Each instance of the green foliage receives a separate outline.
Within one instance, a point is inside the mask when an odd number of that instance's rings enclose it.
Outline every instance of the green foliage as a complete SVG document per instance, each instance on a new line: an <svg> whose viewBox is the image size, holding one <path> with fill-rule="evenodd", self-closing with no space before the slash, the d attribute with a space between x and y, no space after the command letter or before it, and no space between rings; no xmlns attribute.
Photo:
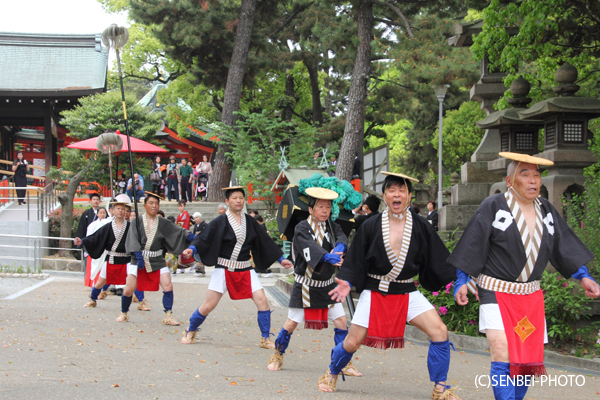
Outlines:
<svg viewBox="0 0 600 400"><path fill-rule="evenodd" d="M270 211L274 211L274 195L270 189L279 172L279 162L281 155L280 146L286 146L286 158L291 167L310 164L314 150L312 145L316 138L316 130L311 127L303 128L297 127L292 123L276 118L271 118L265 109L260 113L239 112L237 131L222 125L221 140L231 145L232 151L228 156L237 170L238 176L242 184L252 183L255 196L264 197Z"/></svg>
<svg viewBox="0 0 600 400"><path fill-rule="evenodd" d="M483 336L479 331L478 320L479 322L479 303L475 297L469 291L468 296L469 302L465 307L457 304L453 295L453 283L450 283L442 290L438 292L429 292L419 287L419 290L425 295L429 302L433 305L450 332L451 331L471 336Z"/></svg>
<svg viewBox="0 0 600 400"><path fill-rule="evenodd" d="M267 232L268 232L270 236L277 245L281 247L283 243L282 239L280 238L280 234L277 222L276 216L268 214L264 216L265 220L265 224L267 228Z"/></svg>
<svg viewBox="0 0 600 400"><path fill-rule="evenodd" d="M588 305L590 300L581 290L574 293L575 282L564 279L557 273L550 273L545 270L541 280L541 287L544 292L545 311L548 337L550 341L555 342L565 340L574 340L578 339L579 332L575 329L575 323L582 319L587 319L591 316L587 312L592 308Z"/></svg>
<svg viewBox="0 0 600 400"><path fill-rule="evenodd" d="M406 147L408 142L407 132L412 126L408 120L404 119L405 120L398 120L395 124L381 126L381 130L385 133L385 137L377 137L373 135L369 136L365 139L365 152L383 145L389 142L390 168L391 172L403 172L400 166L400 160L404 159L407 155Z"/></svg>
<svg viewBox="0 0 600 400"><path fill-rule="evenodd" d="M478 128L475 122L483 119L486 115L478 102L470 101L461 104L458 110L451 110L447 112L443 120L442 151L443 168L450 173L459 172L462 164L470 160L470 157L478 147L483 137L484 131ZM432 138L431 143L435 150L439 152L439 128Z"/></svg>

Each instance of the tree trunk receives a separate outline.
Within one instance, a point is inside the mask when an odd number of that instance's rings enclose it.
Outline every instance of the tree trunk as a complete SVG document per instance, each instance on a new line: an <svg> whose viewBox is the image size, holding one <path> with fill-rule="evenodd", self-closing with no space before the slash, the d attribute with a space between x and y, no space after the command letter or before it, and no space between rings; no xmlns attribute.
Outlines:
<svg viewBox="0 0 600 400"><path fill-rule="evenodd" d="M285 95L290 97L296 99L294 79L293 75L288 71L286 74L285 91ZM285 107L283 111L282 120L287 122L291 122L293 115L294 107Z"/></svg>
<svg viewBox="0 0 600 400"><path fill-rule="evenodd" d="M343 180L351 180L351 176L355 153L362 159L364 135L364 117L365 101L367 94L367 86L370 74L372 27L373 23L372 2L368 0L360 0L357 13L358 25L358 34L360 42L357 52L349 90L345 128L336 171L336 177Z"/></svg>
<svg viewBox="0 0 600 400"><path fill-rule="evenodd" d="M60 237L66 238L70 238L72 234L73 216L73 209L74 207L73 200L79 185L83 179L84 173L87 172L87 168L75 174L71 179L64 194L61 194L58 199L62 207L62 213L60 229ZM72 257L71 250L73 241L69 240L60 240L59 245L60 249L58 255L62 257Z"/></svg>
<svg viewBox="0 0 600 400"><path fill-rule="evenodd" d="M312 98L313 120L313 124L316 126L322 126L323 122L323 114L321 101L319 84L318 71L317 65L315 61L312 57L304 57L303 62L306 67L308 71L311 85Z"/></svg>
<svg viewBox="0 0 600 400"><path fill-rule="evenodd" d="M231 62L229 67L228 74L224 96L224 102L222 114L222 122L230 127L234 127L238 116L233 113L238 112L242 87L251 39L252 30L255 17L257 0L242 0L239 22L238 23ZM209 201L217 202L223 199L221 188L229 186L231 174L231 166L227 160L227 156L230 151L229 145L221 144L218 148L215 162L214 171L210 178L209 191L208 195Z"/></svg>

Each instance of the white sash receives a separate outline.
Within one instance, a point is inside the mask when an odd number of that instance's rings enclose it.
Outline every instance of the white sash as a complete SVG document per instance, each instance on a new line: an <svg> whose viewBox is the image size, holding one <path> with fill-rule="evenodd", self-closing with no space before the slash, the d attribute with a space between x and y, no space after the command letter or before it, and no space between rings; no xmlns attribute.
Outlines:
<svg viewBox="0 0 600 400"><path fill-rule="evenodd" d="M237 261L237 259L240 253L241 249L246 237L246 220L245 215L241 214L241 226L236 222L233 216L229 210L227 210L226 213L229 222L231 226L234 231L237 241L233 251L229 259L233 261Z"/></svg>

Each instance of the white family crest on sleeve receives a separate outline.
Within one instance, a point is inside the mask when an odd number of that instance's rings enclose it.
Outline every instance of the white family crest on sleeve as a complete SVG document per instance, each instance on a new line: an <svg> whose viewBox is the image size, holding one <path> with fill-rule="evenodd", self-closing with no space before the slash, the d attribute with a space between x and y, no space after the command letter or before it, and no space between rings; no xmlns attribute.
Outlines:
<svg viewBox="0 0 600 400"><path fill-rule="evenodd" d="M500 230L505 231L512 223L514 219L510 212L505 210L499 209L496 214L495 219L492 224L493 227Z"/></svg>
<svg viewBox="0 0 600 400"><path fill-rule="evenodd" d="M311 260L310 253L310 249L308 247L303 249L303 254L306 261L308 262Z"/></svg>
<svg viewBox="0 0 600 400"><path fill-rule="evenodd" d="M550 235L554 235L554 223L552 214L549 211L543 219L543 221L547 228Z"/></svg>

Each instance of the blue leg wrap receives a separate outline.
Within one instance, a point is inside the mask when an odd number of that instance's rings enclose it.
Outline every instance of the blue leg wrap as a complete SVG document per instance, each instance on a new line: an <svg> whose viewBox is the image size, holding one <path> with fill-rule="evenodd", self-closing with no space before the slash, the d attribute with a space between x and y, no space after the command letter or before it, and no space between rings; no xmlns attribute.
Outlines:
<svg viewBox="0 0 600 400"><path fill-rule="evenodd" d="M270 315L271 313L270 309L265 311L258 311L257 321L261 332L262 337L267 338L269 337L270 330L271 324L271 319Z"/></svg>
<svg viewBox="0 0 600 400"><path fill-rule="evenodd" d="M129 310L132 300L132 296L126 297L128 296L122 295L122 311L123 313L127 313Z"/></svg>
<svg viewBox="0 0 600 400"><path fill-rule="evenodd" d="M109 286L108 284L105 284L102 288L101 290L104 291L108 290Z"/></svg>
<svg viewBox="0 0 600 400"><path fill-rule="evenodd" d="M513 383L510 378L510 364L503 362L491 362L490 379L491 377L492 382L494 397L497 400L515 400L515 388L512 383Z"/></svg>
<svg viewBox="0 0 600 400"><path fill-rule="evenodd" d="M172 310L174 298L173 291L168 291L163 292L163 302L164 312L167 312Z"/></svg>
<svg viewBox="0 0 600 400"><path fill-rule="evenodd" d="M94 286L91 291L91 300L96 301L97 301L99 295L101 291L101 289L96 289Z"/></svg>
<svg viewBox="0 0 600 400"><path fill-rule="evenodd" d="M428 353L427 364L430 376L430 380L436 383L441 382L445 382L447 379L447 375L449 370L450 358L450 345L454 349L454 345L448 341L436 342L430 341L430 345Z"/></svg>
<svg viewBox="0 0 600 400"><path fill-rule="evenodd" d="M343 348L343 342L335 346L332 350L331 354L331 358L330 371L332 375L336 375L340 373L343 368L351 361L353 353L350 353Z"/></svg>
<svg viewBox="0 0 600 400"><path fill-rule="evenodd" d="M334 341L336 346L344 341L344 340L348 334L348 330L344 330L336 328L334 328Z"/></svg>
<svg viewBox="0 0 600 400"><path fill-rule="evenodd" d="M531 376L521 376L517 377L520 381L515 382L515 400L523 400L525 396L529 386L531 385Z"/></svg>
<svg viewBox="0 0 600 400"><path fill-rule="evenodd" d="M136 288L134 292L135 295L141 303L143 301L145 296L143 291L138 291Z"/></svg>
<svg viewBox="0 0 600 400"><path fill-rule="evenodd" d="M188 330L189 331L197 331L199 327L204 321L206 317L206 316L203 315L199 313L198 309L197 308L190 318L190 324Z"/></svg>
<svg viewBox="0 0 600 400"><path fill-rule="evenodd" d="M289 344L291 337L292 334L283 328L282 328L278 335L278 336L275 342L275 348L280 354L284 354Z"/></svg>

